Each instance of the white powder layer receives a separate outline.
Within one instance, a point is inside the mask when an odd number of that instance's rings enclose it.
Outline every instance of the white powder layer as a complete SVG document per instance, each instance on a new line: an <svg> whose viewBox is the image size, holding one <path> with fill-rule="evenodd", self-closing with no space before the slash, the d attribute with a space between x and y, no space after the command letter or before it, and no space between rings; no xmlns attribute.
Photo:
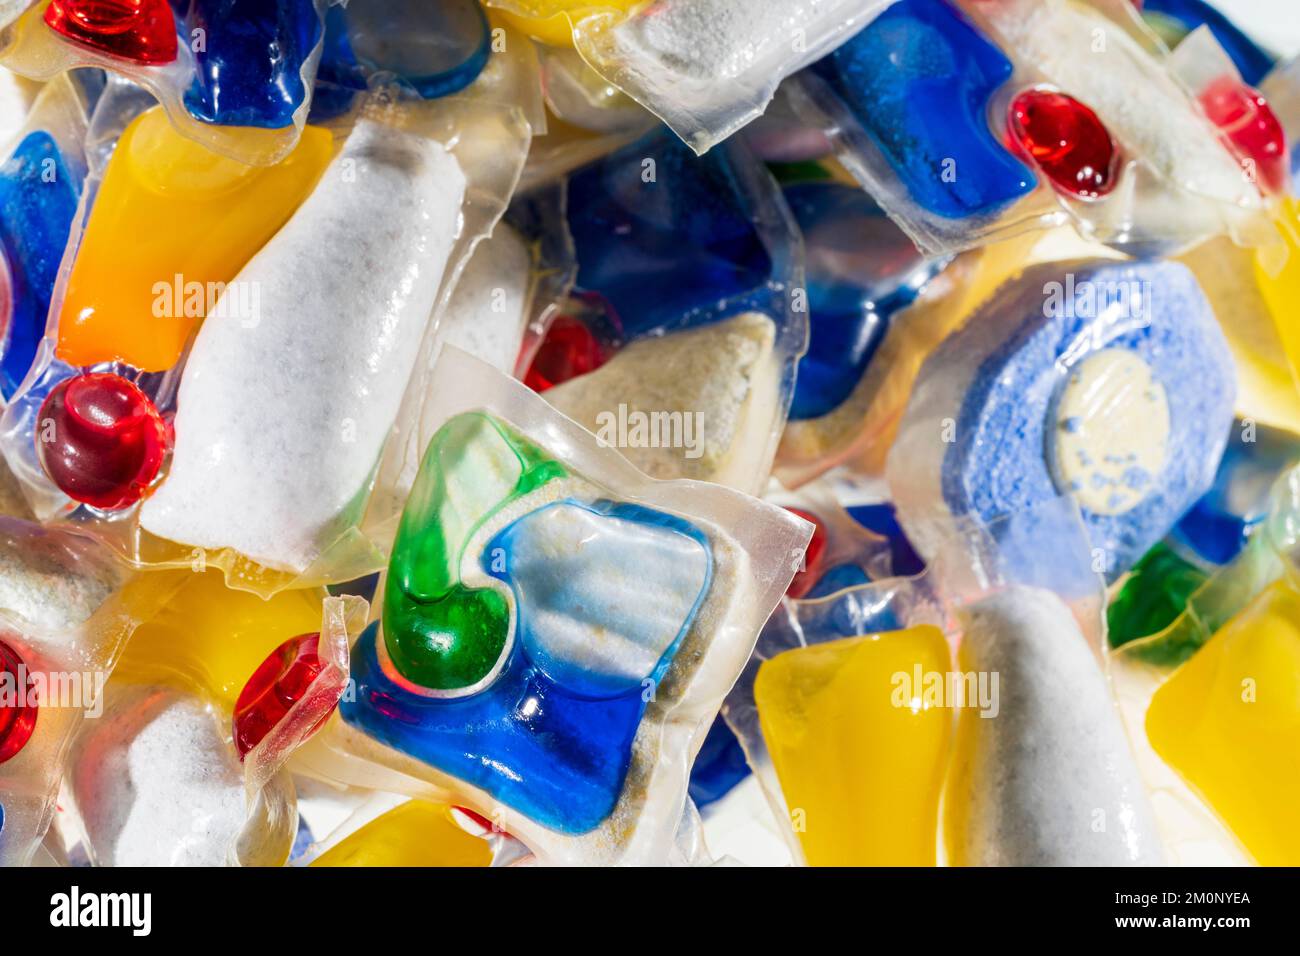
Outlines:
<svg viewBox="0 0 1300 956"><path fill-rule="evenodd" d="M226 864L245 824L246 814L242 771L233 746L221 735L216 717L198 701L161 688L136 695L98 721L89 721L77 744L71 771L71 784L97 863L115 866L217 866Z"/></svg>
<svg viewBox="0 0 1300 956"><path fill-rule="evenodd" d="M85 622L113 591L114 584L96 573L73 566L57 551L45 551L34 545L19 548L7 547L11 542L0 539L0 608L18 615L38 628L59 631L73 628Z"/></svg>
<svg viewBox="0 0 1300 956"><path fill-rule="evenodd" d="M954 806L965 824L950 830L948 851L952 864L980 866L1082 866L1159 865L1163 860L1153 816L1106 679L1068 607L1054 593L1018 585L981 600L963 613L961 670L998 675L997 716L983 717L973 707L962 711L957 755L944 800L951 823Z"/></svg>
<svg viewBox="0 0 1300 956"><path fill-rule="evenodd" d="M151 533L189 545L235 549L268 567L301 573L360 511L370 476L398 412L458 229L465 178L454 157L435 142L365 120L359 123L311 196L235 280L260 291L260 318L254 322L226 316L220 305L197 336L179 391L175 453L168 479L141 510L141 525Z"/></svg>
<svg viewBox="0 0 1300 956"><path fill-rule="evenodd" d="M452 294L440 331L444 343L455 345L507 374L512 374L522 342L525 323L525 303L530 277L531 257L527 246L517 232L505 223L499 223L490 237L479 244L464 270Z"/></svg>
<svg viewBox="0 0 1300 956"><path fill-rule="evenodd" d="M712 481L755 493L766 481L764 458L775 422L779 384L773 353L775 325L762 313L745 313L718 323L634 342L597 370L545 392L545 399L616 448L641 471L654 478L687 478ZM652 422L656 414L682 417L681 441L657 447L646 444L664 432L660 427L646 430L644 442L632 428L614 428L622 418Z"/></svg>
<svg viewBox="0 0 1300 956"><path fill-rule="evenodd" d="M613 31L619 47L632 56L653 58L671 71L702 79L730 79L760 68L785 66L788 73L798 65L801 53L814 47L829 32L861 9L862 0L660 0L629 19Z"/></svg>

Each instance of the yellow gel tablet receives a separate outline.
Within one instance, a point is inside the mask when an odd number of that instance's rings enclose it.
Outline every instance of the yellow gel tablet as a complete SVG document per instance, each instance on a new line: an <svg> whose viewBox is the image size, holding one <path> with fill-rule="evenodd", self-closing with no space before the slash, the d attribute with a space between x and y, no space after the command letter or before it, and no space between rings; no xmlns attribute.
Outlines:
<svg viewBox="0 0 1300 956"><path fill-rule="evenodd" d="M298 635L321 631L324 589L284 590L267 601L251 593L226 588L220 570L202 572L150 572L190 577L162 611L136 629L114 673L114 678L139 683L166 684L208 697L232 714L243 686L262 663L280 644Z"/></svg>
<svg viewBox="0 0 1300 956"><path fill-rule="evenodd" d="M312 862L311 866L338 867L488 867L491 861L491 850L487 842L466 832L453 821L449 807L413 799L385 813L350 835Z"/></svg>
<svg viewBox="0 0 1300 956"><path fill-rule="evenodd" d="M948 643L938 628L923 626L899 631L845 639L787 651L761 664L753 689L763 732L806 862L810 865L936 865L938 808L951 732L951 710L924 698L921 687L914 687L916 672L946 674L951 670Z"/></svg>
<svg viewBox="0 0 1300 956"><path fill-rule="evenodd" d="M1156 691L1146 715L1146 730L1153 748L1212 807L1261 865L1300 865L1300 593L1282 580L1265 589L1241 612L1230 620Z"/></svg>
<svg viewBox="0 0 1300 956"><path fill-rule="evenodd" d="M222 288L281 227L311 191L331 158L334 137L325 129L306 127L294 152L269 168L248 166L218 154L176 132L159 106L138 116L122 134L105 171L80 243L59 314L58 358L77 367L118 360L145 371L164 371L176 364L194 328L214 303ZM248 297L230 300L253 311L257 290L249 290Z"/></svg>

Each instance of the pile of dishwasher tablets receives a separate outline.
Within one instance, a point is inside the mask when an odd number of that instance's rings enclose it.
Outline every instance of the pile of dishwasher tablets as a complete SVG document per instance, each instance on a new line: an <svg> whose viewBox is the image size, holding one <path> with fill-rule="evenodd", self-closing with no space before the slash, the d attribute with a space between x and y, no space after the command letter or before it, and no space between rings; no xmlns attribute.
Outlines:
<svg viewBox="0 0 1300 956"><path fill-rule="evenodd" d="M1003 865L1300 864L1300 210L1290 141L1300 136L1300 61L1281 62L1200 0L0 0L0 863L7 865Z"/></svg>

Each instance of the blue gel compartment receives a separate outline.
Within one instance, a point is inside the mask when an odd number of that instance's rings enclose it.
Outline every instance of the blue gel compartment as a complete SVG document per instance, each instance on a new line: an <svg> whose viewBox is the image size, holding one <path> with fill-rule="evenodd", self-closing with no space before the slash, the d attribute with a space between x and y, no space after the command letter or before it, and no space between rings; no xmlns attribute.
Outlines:
<svg viewBox="0 0 1300 956"><path fill-rule="evenodd" d="M300 72L322 35L322 25L312 0L278 0L277 4L257 0L172 0L183 39L192 49L196 76L184 96L185 107L197 120L218 125L278 129L292 125L295 113L308 95ZM203 50L194 50L194 30L204 30Z"/></svg>
<svg viewBox="0 0 1300 956"><path fill-rule="evenodd" d="M81 182L70 173L57 143L48 132L34 131L25 136L0 168L0 250L8 273L10 306L7 323L0 314L0 389L6 399L13 395L32 364L44 332L52 294L81 193Z"/></svg>
<svg viewBox="0 0 1300 956"><path fill-rule="evenodd" d="M737 165L737 157L726 144L698 157L675 136L659 130L574 173L567 182L567 219L578 264L577 287L602 294L613 306L628 341L653 331L700 325L743 309L746 302L770 301L769 283L777 266L764 240L762 218L772 212L751 207L748 188Z"/></svg>
<svg viewBox="0 0 1300 956"><path fill-rule="evenodd" d="M1037 181L1033 172L1003 147L990 132L987 116L988 101L1013 74L1013 63L962 14L944 0L899 0L850 40L812 67L849 109L917 204L935 215L950 219L993 215L1034 190Z"/></svg>
<svg viewBox="0 0 1300 956"><path fill-rule="evenodd" d="M751 773L740 742L722 717L718 716L714 719L693 765L690 777L689 795L698 808L702 809L720 800Z"/></svg>
<svg viewBox="0 0 1300 956"><path fill-rule="evenodd" d="M1224 565L1233 560L1244 547L1249 536L1267 516L1270 505L1270 492L1275 481L1288 468L1300 462L1300 438L1284 430L1254 424L1250 442L1242 439L1248 432L1243 422L1234 424L1212 486L1179 521L1170 536L1171 542L1180 553L1199 564Z"/></svg>
<svg viewBox="0 0 1300 956"><path fill-rule="evenodd" d="M785 187L784 194L804 237L810 335L808 350L800 361L790 419L804 420L827 415L846 400L857 385L884 338L892 315L913 302L922 287L940 270L947 260L927 260L862 189L835 182L807 182Z"/></svg>

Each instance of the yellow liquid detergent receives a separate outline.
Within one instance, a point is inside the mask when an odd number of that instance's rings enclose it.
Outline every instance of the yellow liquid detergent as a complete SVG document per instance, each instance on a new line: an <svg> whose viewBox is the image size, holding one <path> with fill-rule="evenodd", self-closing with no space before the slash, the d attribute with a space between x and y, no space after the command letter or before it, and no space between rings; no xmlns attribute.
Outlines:
<svg viewBox="0 0 1300 956"><path fill-rule="evenodd" d="M1146 732L1155 751L1206 800L1261 865L1300 865L1300 595L1284 580L1265 589L1239 614L1228 622L1154 693L1146 718Z"/></svg>
<svg viewBox="0 0 1300 956"><path fill-rule="evenodd" d="M1280 272L1270 275L1271 270L1265 267L1265 251L1256 257L1256 276L1260 292L1270 311L1292 371L1294 388L1300 381L1300 200L1289 198L1285 202L1279 226L1286 243L1287 259Z"/></svg>
<svg viewBox="0 0 1300 956"><path fill-rule="evenodd" d="M487 842L466 832L453 821L449 807L413 799L391 810L365 825L313 861L310 866L338 867L488 867L491 861L491 850Z"/></svg>
<svg viewBox="0 0 1300 956"><path fill-rule="evenodd" d="M334 137L326 130L307 126L296 149L280 163L267 167L248 166L220 155L178 134L158 106L138 116L123 133L109 161L84 231L60 310L57 357L76 367L118 360L148 372L170 369L181 355L194 328L214 303L217 293L282 226L311 191L331 158ZM247 297L230 299L253 312L257 290L249 290Z"/></svg>
<svg viewBox="0 0 1300 956"><path fill-rule="evenodd" d="M508 24L548 45L560 47L573 45L572 30L573 25L594 14L614 14L617 21L641 0L607 0L601 3L592 3L587 0L488 0L487 5Z"/></svg>
<svg viewBox="0 0 1300 956"><path fill-rule="evenodd" d="M190 577L162 611L139 627L130 640L115 671L113 678L137 683L166 684L204 696L232 715L239 695L250 676L279 645L293 637L321 630L324 589L284 590L267 601L251 593L226 588L220 570L202 572L150 572Z"/></svg>
<svg viewBox="0 0 1300 956"><path fill-rule="evenodd" d="M924 700L921 687L912 687L915 672L945 674L951 669L948 645L938 628L924 626L898 631L845 639L787 651L761 665L753 688L762 729L806 862L812 866L935 865L938 808L951 732L951 710Z"/></svg>

